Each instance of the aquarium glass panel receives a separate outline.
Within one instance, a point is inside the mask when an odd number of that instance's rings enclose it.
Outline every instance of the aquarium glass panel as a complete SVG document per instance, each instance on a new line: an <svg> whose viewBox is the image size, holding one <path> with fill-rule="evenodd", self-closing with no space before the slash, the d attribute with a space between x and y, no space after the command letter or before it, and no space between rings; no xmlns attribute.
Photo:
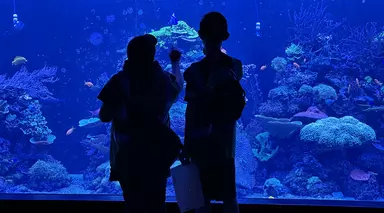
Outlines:
<svg viewBox="0 0 384 213"><path fill-rule="evenodd" d="M99 114L102 102L96 97L113 75L122 70L127 57L127 44L136 36L149 33L158 39L155 58L165 72L173 72L169 56L172 47L182 52L180 65L182 73L193 63L204 58L204 45L199 36L199 23L206 12L219 11L227 18L229 37L222 45L221 52L242 61L243 75L240 82L246 93L246 107L236 125L235 158L237 197L257 203L270 199L286 199L305 204L304 200L322 200L323 204L333 200L380 201L384 198L384 19L382 13L384 2L380 0L311 0L137 0L51 1L1 0L0 19L0 194L101 195L121 196L122 192L119 183L110 181L110 154L111 124L99 120ZM170 110L170 121L172 129L183 141L187 103L184 88ZM172 179L168 178L166 194L170 198L175 196ZM148 102L148 115L153 110ZM181 164L177 160L173 166Z"/></svg>

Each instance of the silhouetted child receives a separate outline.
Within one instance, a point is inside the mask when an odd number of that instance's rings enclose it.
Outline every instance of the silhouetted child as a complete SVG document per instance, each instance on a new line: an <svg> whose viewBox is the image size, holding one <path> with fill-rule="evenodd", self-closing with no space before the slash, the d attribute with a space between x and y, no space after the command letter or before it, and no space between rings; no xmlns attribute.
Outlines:
<svg viewBox="0 0 384 213"><path fill-rule="evenodd" d="M172 50L170 54L172 66L172 74L163 71L158 62L154 60L157 40L153 35L144 35L133 38L129 43L127 49L128 60L124 64L123 71L119 72L112 77L101 91L98 97L103 103L99 115L102 122L112 122L110 154L111 171L110 180L119 182L122 189L127 211L131 213L166 213L165 202L166 179L169 175L169 168L179 154L182 145L177 135L170 129L169 118L169 109L176 100L183 85L183 79L179 69L180 51Z"/></svg>
<svg viewBox="0 0 384 213"><path fill-rule="evenodd" d="M197 165L200 171L200 177L206 202L206 206L196 211L199 212L210 212L210 200L223 201L226 213L238 213L238 206L236 196L235 171L235 166L234 159L235 155L236 129L236 120L240 117L245 104L245 94L239 82L243 75L242 62L227 55L221 51L222 42L228 39L229 35L227 31L227 22L225 18L222 14L216 12L212 12L205 15L200 23L199 35L203 42L204 48L205 58L198 62L194 63L185 71L184 76L186 83L186 94L185 99L187 103L184 148L181 158L182 163L187 163L189 158Z"/></svg>

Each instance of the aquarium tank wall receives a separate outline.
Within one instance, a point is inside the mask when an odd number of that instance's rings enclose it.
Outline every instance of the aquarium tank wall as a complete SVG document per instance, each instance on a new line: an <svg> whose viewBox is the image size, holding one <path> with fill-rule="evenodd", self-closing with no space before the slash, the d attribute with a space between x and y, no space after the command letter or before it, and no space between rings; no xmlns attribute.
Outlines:
<svg viewBox="0 0 384 213"><path fill-rule="evenodd" d="M110 124L101 123L98 114L101 104L96 97L109 78L121 69L126 56L126 45L134 36L149 33L158 39L156 58L166 71L170 71L169 52L172 47L182 50L182 72L192 63L203 58L202 43L198 35L199 22L204 14L211 11L221 11L228 19L230 38L223 44L222 51L243 61L244 78L240 80L246 92L247 102L242 118L237 122L236 169L237 197L257 200L272 199L304 200L313 199L325 202L335 200L382 201L384 196L384 35L382 10L384 2L377 0L326 1L278 0L139 0L51 1L1 0L0 7L0 194L101 195L121 196L119 183L109 181L109 150ZM184 133L184 116L186 105L182 93L170 112L173 130L183 139ZM168 179L167 196L174 197L172 181Z"/></svg>

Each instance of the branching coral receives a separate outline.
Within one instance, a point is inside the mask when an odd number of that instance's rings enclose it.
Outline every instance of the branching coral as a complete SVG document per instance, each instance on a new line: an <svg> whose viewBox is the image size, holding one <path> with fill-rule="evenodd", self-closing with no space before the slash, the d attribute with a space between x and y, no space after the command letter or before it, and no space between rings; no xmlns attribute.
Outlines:
<svg viewBox="0 0 384 213"><path fill-rule="evenodd" d="M45 85L48 83L54 83L59 79L54 76L56 76L57 68L53 67L45 67L41 69L30 72L23 66L19 71L15 73L12 77L8 78L4 75L0 75L0 90L5 90L20 89L33 98L40 99L54 99L52 94Z"/></svg>
<svg viewBox="0 0 384 213"><path fill-rule="evenodd" d="M186 109L186 104L181 102L174 103L170 110L171 126L172 129L180 136L184 136L184 130L185 118L184 114Z"/></svg>
<svg viewBox="0 0 384 213"><path fill-rule="evenodd" d="M327 7L325 6L323 1L315 5L312 5L306 8L302 4L300 11L294 13L289 15L289 18L293 25L292 27L288 29L291 39L291 41L297 44L305 46L308 45L312 46L317 39L322 36L328 36L341 26L344 22L344 20L340 22L336 22L328 18L328 14L326 12Z"/></svg>
<svg viewBox="0 0 384 213"><path fill-rule="evenodd" d="M99 134L101 135L97 135L91 136L92 135L87 135L85 139L80 142L83 147L85 148L86 154L86 155L90 157L90 166L97 166L101 163L106 162L105 161L109 155L109 138L108 136L104 134Z"/></svg>
<svg viewBox="0 0 384 213"><path fill-rule="evenodd" d="M20 128L25 135L29 135L35 140L45 140L52 132L47 125L47 122L42 114L41 110L41 106L38 101L33 101L26 109L21 112L23 116L19 121Z"/></svg>
<svg viewBox="0 0 384 213"><path fill-rule="evenodd" d="M383 59L384 57L384 49L381 43L375 42L375 39L380 32L377 30L376 23L367 23L366 25L358 27L344 26L344 35L333 43L330 49L331 57L335 59L336 68L343 71L347 70L352 73L349 74L363 77L363 73L364 74L376 69L378 60Z"/></svg>
<svg viewBox="0 0 384 213"><path fill-rule="evenodd" d="M338 21L330 20L326 12L326 7L323 2L306 8L302 7L300 11L294 13L290 16L293 26L289 30L291 41L303 47L305 58L309 60L308 67L313 66L326 65L331 67L337 72L349 72L349 75L363 77L365 73L375 70L379 59L382 59L384 55L384 49L381 42L377 42L381 35L377 28L375 23L368 23L361 27L354 27L347 25L345 19Z"/></svg>
<svg viewBox="0 0 384 213"><path fill-rule="evenodd" d="M246 108L251 110L252 114L258 113L258 109L262 101L262 93L259 84L259 78L257 74L257 69L256 65L252 64L248 64L250 65L243 65L243 70L244 74L241 83L243 87L246 92L246 97L247 95L248 100Z"/></svg>

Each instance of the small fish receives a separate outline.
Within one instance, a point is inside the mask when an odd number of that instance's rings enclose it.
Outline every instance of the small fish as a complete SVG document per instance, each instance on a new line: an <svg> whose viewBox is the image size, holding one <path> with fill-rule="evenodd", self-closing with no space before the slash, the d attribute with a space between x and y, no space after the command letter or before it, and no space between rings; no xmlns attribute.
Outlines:
<svg viewBox="0 0 384 213"><path fill-rule="evenodd" d="M366 108L366 109L371 107L373 105L369 104L357 104L357 106L362 108Z"/></svg>
<svg viewBox="0 0 384 213"><path fill-rule="evenodd" d="M293 63L294 67L298 69L300 69L300 65L298 63L294 62Z"/></svg>
<svg viewBox="0 0 384 213"><path fill-rule="evenodd" d="M220 49L222 53L227 54L226 48L225 50L222 46L221 49Z"/></svg>
<svg viewBox="0 0 384 213"><path fill-rule="evenodd" d="M30 100L33 98L31 97L27 94L25 94L20 96L19 95L19 100L23 100L22 99L26 100Z"/></svg>
<svg viewBox="0 0 384 213"><path fill-rule="evenodd" d="M358 78L356 78L355 81L356 81L356 85L360 88L361 86Z"/></svg>
<svg viewBox="0 0 384 213"><path fill-rule="evenodd" d="M75 129L76 128L72 127L68 130L67 129L66 136L67 136L71 135L74 131Z"/></svg>
<svg viewBox="0 0 384 213"><path fill-rule="evenodd" d="M382 86L384 84L379 81L380 80L375 79L374 80L374 81L377 85Z"/></svg>
<svg viewBox="0 0 384 213"><path fill-rule="evenodd" d="M53 144L51 142L42 140L43 141L36 141L32 143L35 145L48 145Z"/></svg>
<svg viewBox="0 0 384 213"><path fill-rule="evenodd" d="M260 67L260 71L262 71L266 69L267 67L267 65L264 65Z"/></svg>
<svg viewBox="0 0 384 213"><path fill-rule="evenodd" d="M88 81L89 82L85 81L84 80L84 85L88 87L93 87L94 85L92 82Z"/></svg>
<svg viewBox="0 0 384 213"><path fill-rule="evenodd" d="M100 107L99 109L97 109L93 111L89 111L89 113L93 116L98 116L100 111Z"/></svg>
<svg viewBox="0 0 384 213"><path fill-rule="evenodd" d="M349 84L348 87L347 93L349 94L351 89L351 84Z"/></svg>
<svg viewBox="0 0 384 213"><path fill-rule="evenodd" d="M169 23L171 26L179 24L178 23L178 19L176 18L175 13L172 13L171 17L170 18Z"/></svg>
<svg viewBox="0 0 384 213"><path fill-rule="evenodd" d="M12 62L12 65L15 66L21 65L26 63L27 61L28 60L24 57L20 56L16 56Z"/></svg>

